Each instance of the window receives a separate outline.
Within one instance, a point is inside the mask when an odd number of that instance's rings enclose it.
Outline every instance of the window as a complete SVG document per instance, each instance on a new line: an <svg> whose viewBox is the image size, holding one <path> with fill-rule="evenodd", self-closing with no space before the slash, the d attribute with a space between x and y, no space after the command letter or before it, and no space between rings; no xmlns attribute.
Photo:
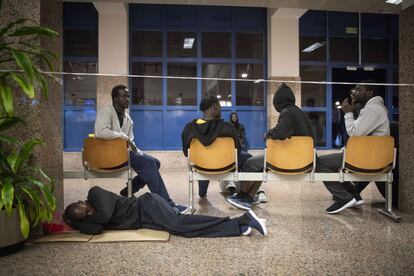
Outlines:
<svg viewBox="0 0 414 276"><path fill-rule="evenodd" d="M162 32L154 31L132 31L132 55L140 57L157 57L162 56Z"/></svg>
<svg viewBox="0 0 414 276"><path fill-rule="evenodd" d="M315 141L317 147L321 147L325 146L326 142L325 140L326 128L326 116L325 112L305 112L309 120L312 130Z"/></svg>
<svg viewBox="0 0 414 276"><path fill-rule="evenodd" d="M196 41L197 34L194 32L168 32L167 46L168 52L168 57L197 57L197 39Z"/></svg>
<svg viewBox="0 0 414 276"><path fill-rule="evenodd" d="M330 61L337 62L358 62L359 58L358 51L358 39L356 38L330 38Z"/></svg>
<svg viewBox="0 0 414 276"><path fill-rule="evenodd" d="M142 78L136 77L132 79L132 105L162 105L162 78ZM132 65L132 75L138 75L162 76L162 63L152 62L134 62Z"/></svg>
<svg viewBox="0 0 414 276"><path fill-rule="evenodd" d="M95 106L96 102L96 89L97 85L96 76L69 75L65 75L64 80L65 101L65 105L74 106ZM65 72L72 73L97 73L97 62L64 61Z"/></svg>
<svg viewBox="0 0 414 276"><path fill-rule="evenodd" d="M193 79L167 79L167 105L197 105L197 80ZM189 77L197 77L197 68L196 64L192 63L168 63L168 76Z"/></svg>
<svg viewBox="0 0 414 276"><path fill-rule="evenodd" d="M264 106L264 95L263 82L258 83L251 81L236 81L236 104L244 106ZM253 79L258 80L263 79L263 64L236 64L236 78L241 79L239 78Z"/></svg>
<svg viewBox="0 0 414 276"><path fill-rule="evenodd" d="M236 58L244 58L259 59L263 59L263 35L260 33L237 33L236 36Z"/></svg>
<svg viewBox="0 0 414 276"><path fill-rule="evenodd" d="M202 56L205 58L231 58L231 37L230 33L207 32L202 34Z"/></svg>
<svg viewBox="0 0 414 276"><path fill-rule="evenodd" d="M98 32L95 30L70 30L64 30L64 55L67 56L85 57L86 56L97 56L98 48Z"/></svg>
<svg viewBox="0 0 414 276"><path fill-rule="evenodd" d="M221 80L202 80L202 97L216 96L219 99L222 106L231 106L231 81ZM208 78L225 78L229 79L231 76L231 69L230 64L203 64L202 69L203 77Z"/></svg>
<svg viewBox="0 0 414 276"><path fill-rule="evenodd" d="M362 62L365 63L388 63L389 51L388 52L389 47L388 46L389 40L387 39L362 39Z"/></svg>
<svg viewBox="0 0 414 276"><path fill-rule="evenodd" d="M324 107L326 104L325 97L326 85L318 84L311 84L301 83L301 99L302 107ZM326 70L325 66L320 66L302 65L300 68L300 76L303 81L325 81Z"/></svg>

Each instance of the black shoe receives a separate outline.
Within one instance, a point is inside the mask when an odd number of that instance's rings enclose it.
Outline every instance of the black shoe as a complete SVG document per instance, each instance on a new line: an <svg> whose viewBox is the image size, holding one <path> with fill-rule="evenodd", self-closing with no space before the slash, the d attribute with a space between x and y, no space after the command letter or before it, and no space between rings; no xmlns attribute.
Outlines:
<svg viewBox="0 0 414 276"><path fill-rule="evenodd" d="M128 188L127 187L123 189L122 189L119 194L122 196L127 197L128 195Z"/></svg>
<svg viewBox="0 0 414 276"><path fill-rule="evenodd" d="M330 214L334 214L342 211L349 207L353 206L356 202L356 201L353 197L351 200L339 201L337 201L328 208L325 210Z"/></svg>

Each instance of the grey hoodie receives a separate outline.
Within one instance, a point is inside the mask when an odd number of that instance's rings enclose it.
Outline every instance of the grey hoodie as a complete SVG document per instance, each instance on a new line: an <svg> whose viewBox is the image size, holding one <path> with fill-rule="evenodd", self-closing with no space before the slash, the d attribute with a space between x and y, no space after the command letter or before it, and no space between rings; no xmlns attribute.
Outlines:
<svg viewBox="0 0 414 276"><path fill-rule="evenodd" d="M390 136L390 127L387 108L385 107L383 99L379 96L375 96L366 103L365 107L361 109L359 116L355 120L352 112L346 113L344 117L346 129L349 136Z"/></svg>

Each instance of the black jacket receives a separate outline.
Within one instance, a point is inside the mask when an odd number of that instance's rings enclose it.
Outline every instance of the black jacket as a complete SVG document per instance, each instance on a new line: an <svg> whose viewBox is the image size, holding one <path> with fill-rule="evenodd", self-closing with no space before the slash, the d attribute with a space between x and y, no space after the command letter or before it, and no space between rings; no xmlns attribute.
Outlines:
<svg viewBox="0 0 414 276"><path fill-rule="evenodd" d="M134 198L122 197L96 186L89 190L87 201L89 203L95 208L96 214L88 217L82 221L72 221L69 225L83 233L93 235L102 233L103 229L130 230L141 228L140 222L139 203L139 198Z"/></svg>
<svg viewBox="0 0 414 276"><path fill-rule="evenodd" d="M246 135L245 128L243 124L239 123L238 118L238 116L236 112L232 112L230 115L230 122L235 128L237 132L238 136L239 137L242 148L246 146ZM237 121L235 122L234 122L231 120L233 115L234 113L237 117Z"/></svg>
<svg viewBox="0 0 414 276"><path fill-rule="evenodd" d="M292 136L309 136L313 137L312 129L309 121L302 110L295 105L295 97L291 89L286 85L282 84L276 92L273 99L273 104L275 108L280 114L276 126L268 131L265 136L267 140L267 138L283 140Z"/></svg>
<svg viewBox="0 0 414 276"><path fill-rule="evenodd" d="M217 137L230 137L234 139L236 148L238 149L238 154L240 154L241 148L240 141L237 133L235 129L231 123L223 121L222 119L216 119L207 121L201 124L197 124L198 118L186 124L184 128L182 134L182 146L184 155L187 156L188 154L188 149L193 138L198 138L203 145L207 146L213 143Z"/></svg>

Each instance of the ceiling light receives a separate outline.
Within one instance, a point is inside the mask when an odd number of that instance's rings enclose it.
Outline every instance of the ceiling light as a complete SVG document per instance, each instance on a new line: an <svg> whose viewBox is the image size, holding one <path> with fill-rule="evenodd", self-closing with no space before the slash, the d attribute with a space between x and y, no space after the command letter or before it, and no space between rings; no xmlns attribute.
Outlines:
<svg viewBox="0 0 414 276"><path fill-rule="evenodd" d="M193 47L193 43L194 45L195 38L185 38L184 41L183 48L186 49L192 49Z"/></svg>
<svg viewBox="0 0 414 276"><path fill-rule="evenodd" d="M392 4L397 5L403 2L403 0L386 0L386 3L388 3Z"/></svg>
<svg viewBox="0 0 414 276"><path fill-rule="evenodd" d="M338 102L337 100L335 103L336 106L339 106L340 104L339 100Z"/></svg>
<svg viewBox="0 0 414 276"><path fill-rule="evenodd" d="M341 109L341 105L340 105L336 107L338 108L336 109Z"/></svg>
<svg viewBox="0 0 414 276"><path fill-rule="evenodd" d="M221 97L221 95L217 95L217 98L220 99Z"/></svg>
<svg viewBox="0 0 414 276"><path fill-rule="evenodd" d="M242 73L241 76L243 78L247 78L248 74L246 73Z"/></svg>
<svg viewBox="0 0 414 276"><path fill-rule="evenodd" d="M375 70L373 66L366 66L365 68L364 66L364 71L374 71Z"/></svg>
<svg viewBox="0 0 414 276"><path fill-rule="evenodd" d="M351 71L357 71L357 67L355 66L346 66L346 70Z"/></svg>
<svg viewBox="0 0 414 276"><path fill-rule="evenodd" d="M311 52L325 45L325 42L316 42L306 48L301 51L303 52Z"/></svg>

